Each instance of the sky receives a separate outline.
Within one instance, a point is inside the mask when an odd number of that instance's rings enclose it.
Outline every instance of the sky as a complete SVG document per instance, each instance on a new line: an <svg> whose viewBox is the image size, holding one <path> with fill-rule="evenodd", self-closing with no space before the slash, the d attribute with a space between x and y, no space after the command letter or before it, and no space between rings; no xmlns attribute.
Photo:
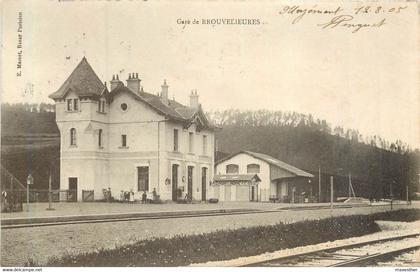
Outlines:
<svg viewBox="0 0 420 272"><path fill-rule="evenodd" d="M309 114L328 121L332 126L357 129L364 135L378 135L390 141L400 139L414 147L420 147L419 44L418 13L415 3L374 4L367 14L355 13L355 8L365 5L360 1L345 5L332 2L318 4L298 2L252 1L231 2L211 1L186 2L178 1L157 1L153 2L135 1L7 1L2 2L2 49L1 102L53 102L47 95L57 90L84 55L102 81L109 81L115 73L124 82L130 72L138 73L145 91L157 93L164 79L169 83L169 96L183 103L188 103L188 94L195 88L200 96L200 102L205 110L242 109L261 109L291 111ZM353 28L342 26L322 29L321 25L330 21L333 15L306 14L296 24L291 23L297 14L278 14L289 5L298 5L301 9L333 10L340 6L342 15L353 16L352 23L375 24L385 18L385 24L378 27L366 27L352 34ZM202 24L202 20L215 18L244 19L258 19L258 25L218 24ZM18 69L18 33L22 35L22 69ZM22 34L18 31L18 13L22 11ZM190 24L179 24L179 20L190 20ZM396 13L396 6L408 6ZM201 24L191 24L195 18ZM379 7L381 12L372 12Z"/></svg>

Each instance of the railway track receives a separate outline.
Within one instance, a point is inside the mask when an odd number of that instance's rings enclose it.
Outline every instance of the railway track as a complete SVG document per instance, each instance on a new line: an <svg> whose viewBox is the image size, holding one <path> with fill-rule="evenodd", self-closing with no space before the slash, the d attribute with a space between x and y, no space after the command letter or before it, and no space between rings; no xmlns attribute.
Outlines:
<svg viewBox="0 0 420 272"><path fill-rule="evenodd" d="M309 266L334 267L357 266L363 266L376 263L376 262L390 259L403 253L418 249L420 248L420 233L390 237L382 239L378 239L364 242L326 248L280 257L266 258L263 260L257 260L258 258L236 266L245 266L249 267L262 266L274 267L287 266Z"/></svg>
<svg viewBox="0 0 420 272"><path fill-rule="evenodd" d="M82 220L63 221L51 222L33 223L13 224L1 225L1 229L8 229L25 228L36 227L55 226L60 225L81 224L104 223L116 222L127 221L155 220L173 219L180 218L205 217L218 216L239 215L261 213L270 213L283 212L283 210L250 210L248 211L224 211L209 213L185 214L168 215L148 216L125 217L121 218L90 219Z"/></svg>

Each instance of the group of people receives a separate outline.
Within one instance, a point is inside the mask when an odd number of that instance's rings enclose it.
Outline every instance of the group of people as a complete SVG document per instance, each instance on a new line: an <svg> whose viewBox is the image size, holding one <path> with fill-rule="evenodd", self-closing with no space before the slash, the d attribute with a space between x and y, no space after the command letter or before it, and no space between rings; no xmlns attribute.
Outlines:
<svg viewBox="0 0 420 272"><path fill-rule="evenodd" d="M120 202L136 203L135 202L135 194L132 188L130 191L125 191L121 190L120 195ZM141 193L141 203L144 204L149 203L150 201L150 199L148 199L148 195L146 191L143 191L142 195ZM157 200L158 197L157 194L155 187L152 192L153 200L153 201Z"/></svg>
<svg viewBox="0 0 420 272"><path fill-rule="evenodd" d="M122 190L120 192L119 201L122 203L126 202L131 203L135 203L135 194L132 188L130 191L126 191ZM151 201L158 201L159 197L156 191L156 188L153 188L152 195L153 199L148 199L148 195L146 191L144 191L141 195L141 203L145 204L148 203L154 203ZM111 194L111 188L107 188L109 189L103 189L104 197L105 201L110 202L112 202L114 199Z"/></svg>
<svg viewBox="0 0 420 272"><path fill-rule="evenodd" d="M134 203L135 201L134 197L134 193L132 189L129 191L125 191L121 190L120 195L120 200L121 202L125 202Z"/></svg>

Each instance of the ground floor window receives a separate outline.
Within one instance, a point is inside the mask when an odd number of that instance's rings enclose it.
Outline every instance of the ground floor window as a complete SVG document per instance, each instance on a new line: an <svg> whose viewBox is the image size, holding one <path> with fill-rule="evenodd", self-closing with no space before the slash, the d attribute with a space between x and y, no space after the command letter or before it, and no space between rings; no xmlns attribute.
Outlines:
<svg viewBox="0 0 420 272"><path fill-rule="evenodd" d="M140 166L142 167L137 167L138 186L138 191L148 191L149 189L149 167L147 166Z"/></svg>

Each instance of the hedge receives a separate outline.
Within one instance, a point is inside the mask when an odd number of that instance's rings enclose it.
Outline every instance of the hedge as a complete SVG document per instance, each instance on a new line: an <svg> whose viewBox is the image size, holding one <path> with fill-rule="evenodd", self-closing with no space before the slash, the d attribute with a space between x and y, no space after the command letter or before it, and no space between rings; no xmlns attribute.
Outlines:
<svg viewBox="0 0 420 272"><path fill-rule="evenodd" d="M292 223L279 223L275 225L217 231L210 233L186 236L182 235L175 236L169 239L161 238L140 241L130 245L126 245L113 249L101 249L95 252L82 253L76 255L70 254L60 257L51 258L44 266L184 266L194 263L232 259L244 256L251 256L283 249L360 236L380 231L374 220L387 220L414 221L420 219L420 209L406 209L401 210L385 212L368 215L357 215L334 217L317 220L309 220ZM30 261L29 266L37 266L36 262Z"/></svg>

